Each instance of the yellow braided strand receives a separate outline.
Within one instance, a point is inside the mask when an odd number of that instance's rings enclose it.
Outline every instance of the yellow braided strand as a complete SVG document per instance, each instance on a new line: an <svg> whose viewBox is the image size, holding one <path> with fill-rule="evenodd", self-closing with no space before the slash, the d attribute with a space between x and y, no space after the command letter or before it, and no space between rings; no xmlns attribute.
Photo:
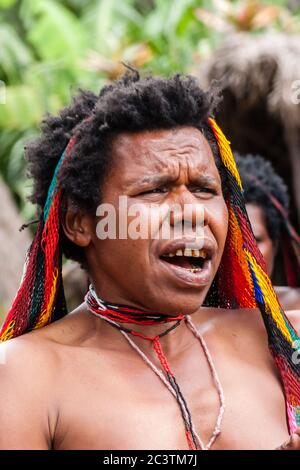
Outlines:
<svg viewBox="0 0 300 470"><path fill-rule="evenodd" d="M247 256L243 248L243 237L242 232L235 214L232 208L233 207L229 207L229 231L231 235L230 238L230 245L238 259L238 261L241 266L248 285L248 288L243 299L244 304L241 304L242 307L256 308L256 303L255 298L253 293L254 289L252 278L248 264ZM251 304L250 306L249 301Z"/></svg>
<svg viewBox="0 0 300 470"><path fill-rule="evenodd" d="M231 244L237 256L246 278L249 285L253 287L251 275L249 269L247 257L243 249L243 235L237 219L232 207L229 207L229 227L231 235Z"/></svg>
<svg viewBox="0 0 300 470"><path fill-rule="evenodd" d="M6 329L1 336L0 341L6 341L12 338L13 338L14 334L15 322L15 320L11 320L11 321L8 325Z"/></svg>
<svg viewBox="0 0 300 470"><path fill-rule="evenodd" d="M58 277L58 270L56 267L53 274L53 282L52 286L49 300L48 304L45 309L43 309L39 316L38 320L34 328L35 329L37 329L44 326L48 324L51 318L52 308L55 299L56 289Z"/></svg>
<svg viewBox="0 0 300 470"><path fill-rule="evenodd" d="M238 184L242 192L242 185L241 181L236 165L230 146L230 143L225 136L222 131L214 120L209 116L208 120L215 134L217 140L221 158L225 166L231 173L234 177Z"/></svg>
<svg viewBox="0 0 300 470"><path fill-rule="evenodd" d="M276 324L278 328L289 342L292 343L293 341L290 333L287 327L281 310L274 290L270 280L267 275L260 266L255 259L247 249L244 250L250 263L262 292L266 306L266 310L270 313Z"/></svg>

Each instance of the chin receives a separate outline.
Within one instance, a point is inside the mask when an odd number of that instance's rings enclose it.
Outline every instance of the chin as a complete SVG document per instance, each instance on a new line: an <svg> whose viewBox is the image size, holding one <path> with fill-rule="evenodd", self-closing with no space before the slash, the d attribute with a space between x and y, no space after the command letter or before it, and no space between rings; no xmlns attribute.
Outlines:
<svg viewBox="0 0 300 470"><path fill-rule="evenodd" d="M178 295L178 292L174 294L174 292L167 292L161 297L161 301L157 296L156 299L156 306L151 309L167 315L172 315L181 313L186 315L191 314L198 310L204 302L207 293L206 289L205 292L198 292L192 295L190 291L180 295Z"/></svg>

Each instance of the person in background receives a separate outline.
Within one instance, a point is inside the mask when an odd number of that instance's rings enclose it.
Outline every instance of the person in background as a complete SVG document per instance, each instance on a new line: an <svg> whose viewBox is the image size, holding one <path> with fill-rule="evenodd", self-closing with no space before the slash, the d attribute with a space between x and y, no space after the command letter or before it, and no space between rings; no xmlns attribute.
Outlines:
<svg viewBox="0 0 300 470"><path fill-rule="evenodd" d="M289 221L289 198L288 189L283 180L275 171L270 162L258 155L248 154L244 155L234 154L243 185L246 207L254 235L266 263L268 272L274 283L276 292L284 309L289 310L300 309L300 238Z"/></svg>

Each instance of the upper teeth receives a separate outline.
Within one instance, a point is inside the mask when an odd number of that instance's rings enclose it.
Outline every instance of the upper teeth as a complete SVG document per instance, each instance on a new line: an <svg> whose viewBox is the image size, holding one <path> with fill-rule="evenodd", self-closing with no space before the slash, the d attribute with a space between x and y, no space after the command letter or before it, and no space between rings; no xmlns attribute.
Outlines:
<svg viewBox="0 0 300 470"><path fill-rule="evenodd" d="M205 259L206 258L206 254L204 250L200 250L196 249L185 248L184 250L180 249L178 250L174 253L169 253L164 255L164 256L171 257L177 256L196 257L200 257Z"/></svg>

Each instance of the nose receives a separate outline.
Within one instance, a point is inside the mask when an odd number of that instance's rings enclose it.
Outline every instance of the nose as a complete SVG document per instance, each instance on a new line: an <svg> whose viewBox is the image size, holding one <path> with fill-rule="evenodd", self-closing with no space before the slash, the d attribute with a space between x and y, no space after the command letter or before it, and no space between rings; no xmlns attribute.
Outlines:
<svg viewBox="0 0 300 470"><path fill-rule="evenodd" d="M176 193L172 199L170 206L170 225L174 227L179 224L184 226L189 227L194 230L200 230L204 228L208 223L208 211L203 201L200 202L188 189L186 186L180 188Z"/></svg>

